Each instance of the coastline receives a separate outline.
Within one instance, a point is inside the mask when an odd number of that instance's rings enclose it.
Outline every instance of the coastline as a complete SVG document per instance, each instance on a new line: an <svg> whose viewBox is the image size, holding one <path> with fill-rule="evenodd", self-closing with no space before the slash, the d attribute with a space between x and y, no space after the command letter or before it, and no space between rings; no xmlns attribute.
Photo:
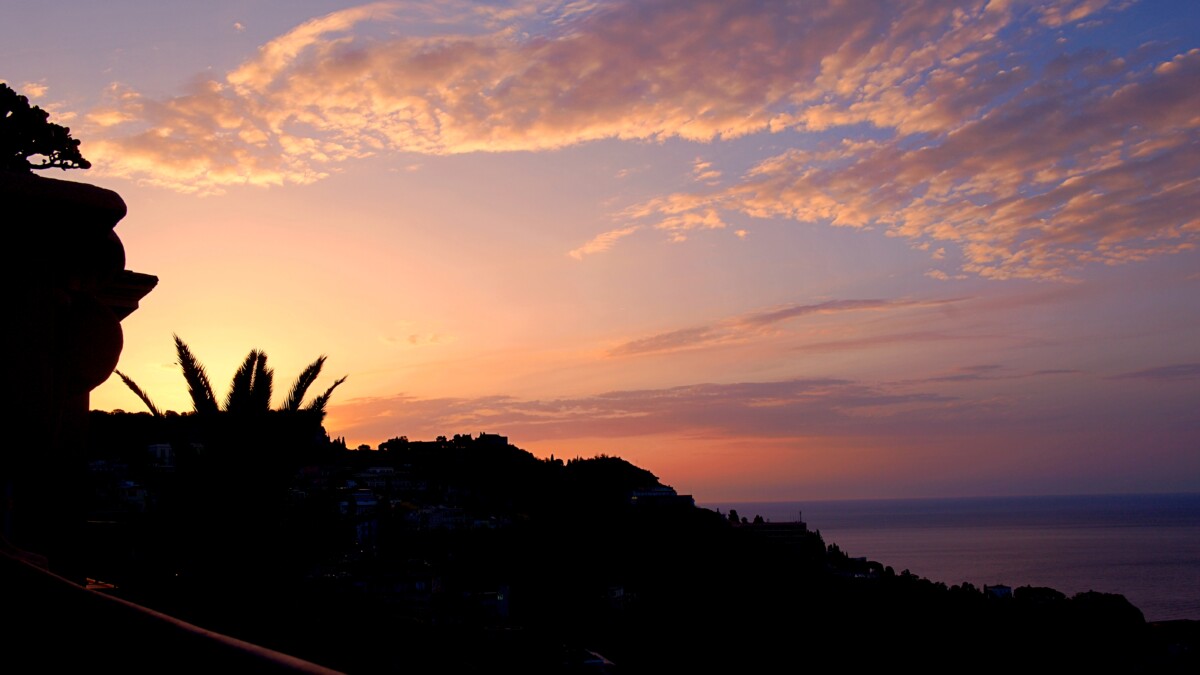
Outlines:
<svg viewBox="0 0 1200 675"><path fill-rule="evenodd" d="M1105 495L771 502L739 502L705 503L704 507L727 513L731 508L748 517L759 515L772 522L794 521L800 512L811 528L820 530L828 543L836 543L851 556L863 557L949 585L961 583L1048 586L1070 595L1091 590L1124 595L1145 614L1147 621L1200 620L1200 493L1146 495Z"/></svg>

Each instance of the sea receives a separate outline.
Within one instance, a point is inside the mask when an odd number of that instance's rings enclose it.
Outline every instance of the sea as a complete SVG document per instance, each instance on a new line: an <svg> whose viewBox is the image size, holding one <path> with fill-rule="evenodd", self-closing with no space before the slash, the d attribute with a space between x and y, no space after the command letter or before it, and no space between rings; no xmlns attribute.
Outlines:
<svg viewBox="0 0 1200 675"><path fill-rule="evenodd" d="M819 529L826 544L835 543L851 557L863 557L949 585L961 584L1051 587L1069 595L1090 590L1122 594L1142 611L1147 621L1200 620L1200 494L1157 494L877 500L720 503L700 506L753 519L756 514L771 522L805 521L811 529Z"/></svg>

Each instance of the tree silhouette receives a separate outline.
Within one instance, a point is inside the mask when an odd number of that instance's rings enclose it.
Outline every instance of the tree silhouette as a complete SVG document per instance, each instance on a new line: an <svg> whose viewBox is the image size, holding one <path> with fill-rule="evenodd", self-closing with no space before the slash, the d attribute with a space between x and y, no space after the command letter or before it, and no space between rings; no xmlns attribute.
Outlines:
<svg viewBox="0 0 1200 675"><path fill-rule="evenodd" d="M215 414L218 410L218 405L210 382L203 366L194 356L188 347L178 335L174 335L178 358L185 379L188 385L190 395L192 399L195 412L201 414Z"/></svg>
<svg viewBox="0 0 1200 675"><path fill-rule="evenodd" d="M282 406L281 410L295 411L300 409L305 393L318 377L327 357L323 354L302 371L293 385L289 394Z"/></svg>
<svg viewBox="0 0 1200 675"><path fill-rule="evenodd" d="M273 370L267 367L267 354L260 350L252 349L234 375L223 408L219 406L205 369L188 345L177 334L174 338L179 364L188 387L195 414L212 415L222 412L240 415L269 413L273 387ZM323 419L329 399L336 388L346 381L347 375L340 378L321 394L311 399L307 406L302 406L304 396L320 374L327 357L323 354L301 372L279 411L314 411ZM147 406L156 417L162 415L147 395L130 377L117 371L122 380Z"/></svg>
<svg viewBox="0 0 1200 675"><path fill-rule="evenodd" d="M315 381L319 375L327 358L325 355L321 355L301 372L280 409L286 411L295 411L300 410L305 395L308 389ZM332 384L326 391L313 399L305 409L318 411L323 415L329 399L334 390L347 379L345 375Z"/></svg>
<svg viewBox="0 0 1200 675"><path fill-rule="evenodd" d="M139 387L133 380L117 369L115 372L132 392L139 397L148 408L154 417L162 417L162 413L152 401L146 392Z"/></svg>
<svg viewBox="0 0 1200 675"><path fill-rule="evenodd" d="M347 380L347 376L342 376L331 385L327 390L313 400L303 409L317 412L323 417L325 413L326 406L334 390Z"/></svg>
<svg viewBox="0 0 1200 675"><path fill-rule="evenodd" d="M80 141L71 138L69 128L49 122L49 114L37 106L30 106L27 97L20 95L4 83L0 83L0 170L20 172L57 167L65 170L74 168L87 169L92 165L79 152ZM40 162L31 161L30 157L41 157Z"/></svg>
<svg viewBox="0 0 1200 675"><path fill-rule="evenodd" d="M233 377L229 393L226 398L225 407L226 412L242 414L268 411L269 407L273 383L273 370L266 367L267 356L264 352L252 349Z"/></svg>

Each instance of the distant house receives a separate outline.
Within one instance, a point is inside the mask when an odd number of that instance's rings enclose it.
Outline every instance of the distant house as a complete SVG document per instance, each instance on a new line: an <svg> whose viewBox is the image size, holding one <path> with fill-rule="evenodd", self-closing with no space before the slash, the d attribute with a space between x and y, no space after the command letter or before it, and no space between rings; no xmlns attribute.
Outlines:
<svg viewBox="0 0 1200 675"><path fill-rule="evenodd" d="M691 495L678 495L674 489L668 486L659 486L652 488L632 491L630 497L630 503L635 506L646 507L695 507L695 502Z"/></svg>
<svg viewBox="0 0 1200 675"><path fill-rule="evenodd" d="M175 467L175 453L171 444L167 443L160 443L147 445L147 453L154 467L160 469L173 470Z"/></svg>
<svg viewBox="0 0 1200 675"><path fill-rule="evenodd" d="M481 432L476 439L476 443L481 446L490 447L506 447L509 440L507 436L492 434Z"/></svg>
<svg viewBox="0 0 1200 675"><path fill-rule="evenodd" d="M454 507L437 506L421 508L408 514L407 520L421 530L433 530L440 529L455 530L464 529L467 524L467 519L462 509Z"/></svg>
<svg viewBox="0 0 1200 675"><path fill-rule="evenodd" d="M339 510L344 515L360 515L371 514L375 512L378 506L378 499L376 495L369 490L363 489L358 489L351 492L345 493L339 501Z"/></svg>
<svg viewBox="0 0 1200 675"><path fill-rule="evenodd" d="M386 466L373 466L364 471L355 475L354 477L373 490L384 492L390 492L393 488L396 476L394 467Z"/></svg>
<svg viewBox="0 0 1200 675"><path fill-rule="evenodd" d="M1013 594L1013 589L1006 585L984 585L984 592L986 596L996 598L1011 598Z"/></svg>

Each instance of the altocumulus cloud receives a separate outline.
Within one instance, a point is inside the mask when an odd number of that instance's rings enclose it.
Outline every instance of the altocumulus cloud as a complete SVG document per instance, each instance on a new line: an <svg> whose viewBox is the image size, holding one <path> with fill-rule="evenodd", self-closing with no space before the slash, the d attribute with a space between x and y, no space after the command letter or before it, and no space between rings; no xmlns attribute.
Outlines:
<svg viewBox="0 0 1200 675"><path fill-rule="evenodd" d="M888 138L844 139L808 149L794 149L761 161L738 182L719 190L676 193L630 209L630 215L674 234L706 224L723 228L729 213L859 228L876 227L927 250L934 244L951 243L962 251L962 271L990 278L1065 279L1085 263L1116 264L1194 248L1200 225L1200 115L1200 50L1194 49L1162 61L1091 51L1054 60L1035 74L1029 66L1013 65L1001 36L984 49L953 40L938 42L939 57L924 61L855 62L830 89L833 101L816 104L799 114L798 124L807 130L862 123L892 132ZM945 35L994 25L983 9L975 20L947 30ZM1104 4L1096 2L1065 13L1043 14L1058 22ZM873 74L846 81L860 67ZM950 278L939 269L932 276Z"/></svg>
<svg viewBox="0 0 1200 675"><path fill-rule="evenodd" d="M1067 279L1083 264L1118 264L1191 248L1200 229L1200 116L1200 51L1068 52L1044 64L1026 58L1067 29L1112 17L1124 4L1093 0L1022 1L922 0L871 3L666 0L659 2L538 3L496 7L376 3L315 18L261 47L257 54L223 77L198 81L183 95L160 101L115 84L106 105L90 112L90 154L100 169L182 190L218 192L228 186L313 183L354 157L402 151L433 154L551 150L603 138L719 142L749 134L774 133L793 148L765 158L737 179L705 165L695 190L662 196L621 213L628 221L570 253L578 258L605 250L640 226L658 228L679 242L693 230L725 228L730 216L778 218L884 231L928 250L957 249L959 272L993 278ZM400 36L374 37L364 26L421 22L422 28Z"/></svg>

